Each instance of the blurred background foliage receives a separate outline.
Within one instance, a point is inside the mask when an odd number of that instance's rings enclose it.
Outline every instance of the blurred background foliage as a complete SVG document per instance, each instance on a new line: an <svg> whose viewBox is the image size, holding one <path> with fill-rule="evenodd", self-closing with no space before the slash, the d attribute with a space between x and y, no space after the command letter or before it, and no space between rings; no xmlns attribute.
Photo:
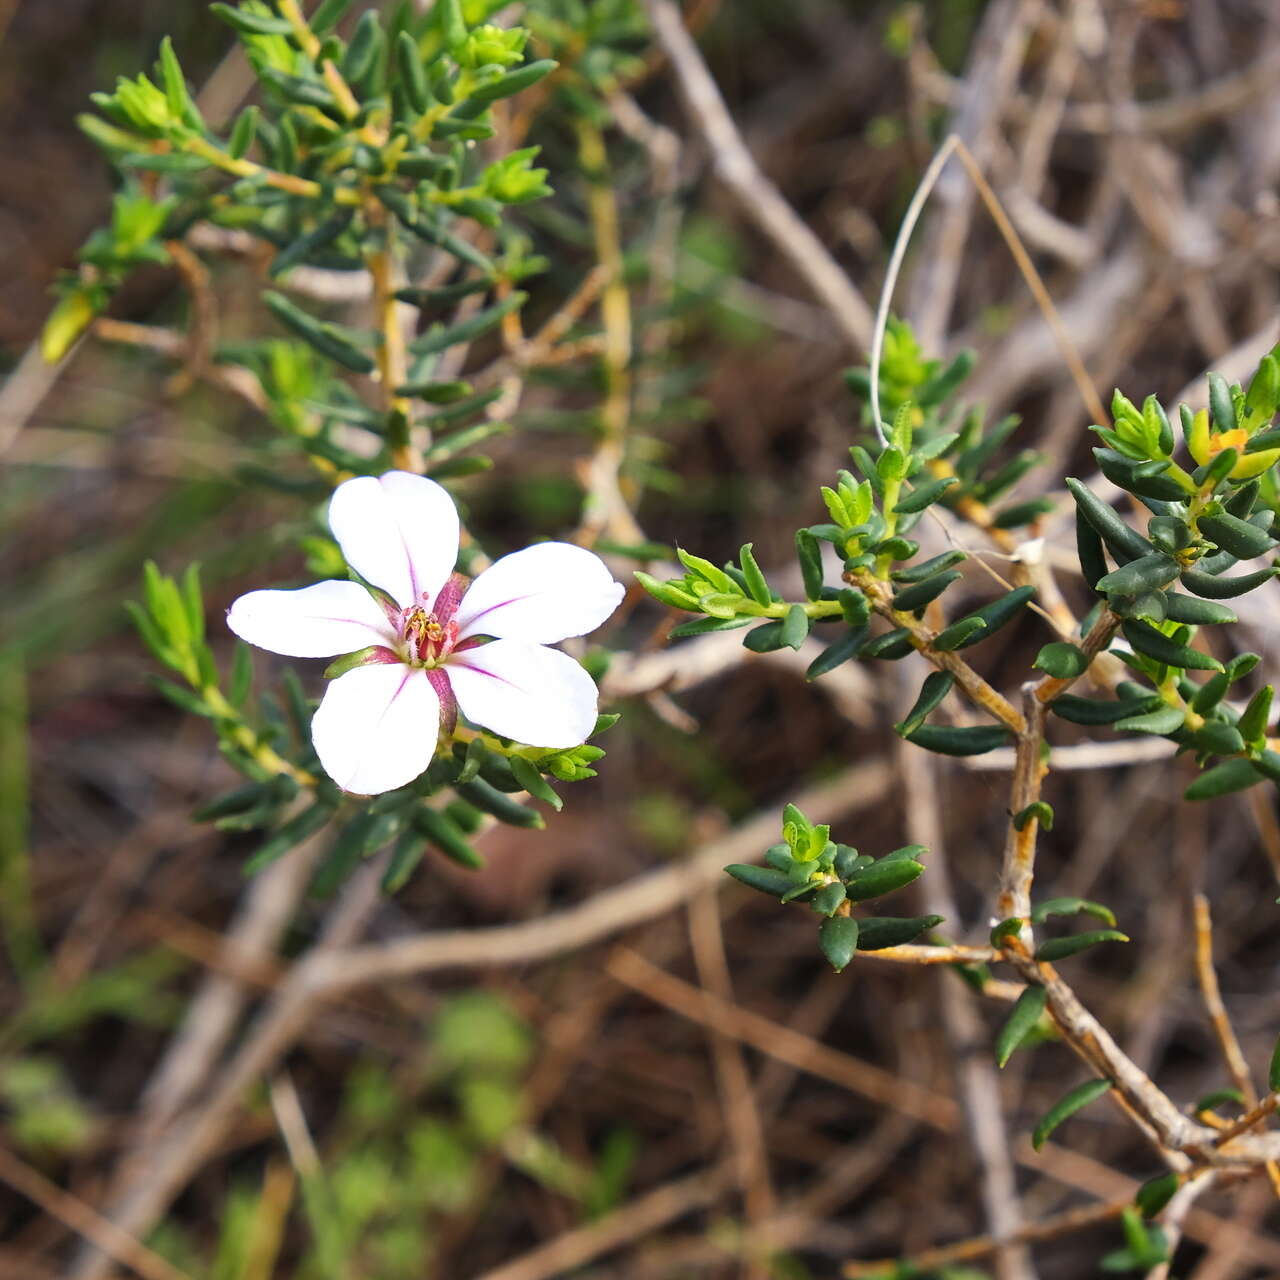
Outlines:
<svg viewBox="0 0 1280 1280"><path fill-rule="evenodd" d="M0 395L0 906L6 947L0 1056L3 1144L28 1167L96 1205L121 1154L137 1144L139 1106L166 1043L200 991L244 890L245 839L191 825L190 810L229 780L205 728L155 696L122 607L149 555L170 571L201 560L213 615L246 586L304 577L295 506L268 487L233 480L264 424L225 391L175 380L171 362L93 339L47 384L30 357L55 278L111 205L108 168L73 123L90 93L148 64L168 33L190 78L230 114L243 91L225 29L198 0L0 0L0 373L10 375ZM743 1055L769 1158L764 1187L744 1190L727 1157L738 1099L725 1098L721 1038L617 978L612 943L548 962L401 982L338 1001L307 1028L146 1242L184 1275L218 1280L300 1277L820 1277L849 1257L906 1254L983 1228L972 1158L955 1139L754 1048ZM1100 385L1171 401L1207 368L1275 343L1280 94L1272 73L1280 16L1262 0L1081 3L699 0L688 14L745 141L764 170L872 300L899 220L933 147L995 76L1001 39L1017 26L1026 46L994 97L983 153ZM644 535L724 559L749 539L766 567L788 560L795 526L824 518L814 496L864 428L843 374L859 357L716 179L632 4L535 0L528 22L547 43L608 13L634 24L597 70L628 75L635 102L679 142L665 180L647 149L603 110L609 183L618 198L637 349L626 477ZM374 938L537 918L668 862L854 762L891 761L897 689L852 671L836 696L803 682L803 663L723 660L687 690L627 702L603 770L541 834L495 829L479 876L447 868L379 908ZM1103 896L1144 947L1081 961L1081 990L1137 1060L1190 1100L1226 1080L1189 981L1187 890L1213 893L1223 984L1251 1054L1265 1053L1280 946L1270 916L1280 837L1270 796L1188 811L1149 764L1061 774L1043 872L1046 892ZM1020 483L1015 498L1038 498L1063 466L1088 467L1087 416L998 237L979 215L958 245L926 230L901 297L934 355L977 349L970 399L1021 420L1006 455L1035 446L1052 463ZM951 1094L936 1010L961 988L956 977L868 966L835 977L814 953L811 927L734 885L720 895L730 994L745 1008L866 1062ZM598 430L605 370L589 360L541 372L513 437L494 446L495 470L457 490L496 552L572 528L582 517L581 465ZM551 98L531 124L557 196L524 212L525 229L553 266L531 284L530 319L548 315L595 262L587 214L590 189L566 104ZM1004 777L950 766L916 802L942 813L959 932L981 919L1004 821ZM1020 1172L1028 1212L1046 1213L1150 1175L1148 1155L1116 1116L1076 1120L1077 1156ZM1237 1215L1231 1253L1211 1220L1192 1233L1186 1275L1275 1275L1272 1200L1206 1201L1206 1212ZM79 1245L66 1218L0 1195L0 1271L28 1280L68 1274ZM120 320L181 326L187 305L171 269L137 270L111 307ZM672 913L625 940L654 964L714 987L690 949L706 922ZM1002 1077L1006 1112L1026 1123L1063 1090L1053 1059L1021 1054ZM225 337L256 331L254 264L215 259ZM320 929L325 902L302 901L274 961L229 974L261 994ZM891 787L833 833L879 851L905 839ZM1082 1276L1119 1237L1108 1227L1045 1251L1043 1276ZM1023 673L1044 637L1026 620L991 644L990 671ZM671 621L645 603L601 640L656 650ZM929 326L930 271L939 263L959 274L953 308ZM538 1244L604 1223L572 1262L539 1261ZM1275 607L1246 618L1252 647L1274 666ZM1125 133L1115 122L1148 100L1181 117ZM1053 490L1048 538L1070 541L1069 508ZM1205 105L1204 86L1226 85L1227 106ZM1005 1012L983 1008L988 1034Z"/></svg>

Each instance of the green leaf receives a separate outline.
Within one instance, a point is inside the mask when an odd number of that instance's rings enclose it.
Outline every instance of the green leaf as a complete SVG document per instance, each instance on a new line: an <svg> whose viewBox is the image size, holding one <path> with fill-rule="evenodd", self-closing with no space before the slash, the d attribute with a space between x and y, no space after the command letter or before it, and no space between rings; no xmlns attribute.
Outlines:
<svg viewBox="0 0 1280 1280"><path fill-rule="evenodd" d="M350 207L341 207L321 221L309 232L299 237L275 256L268 274L273 278L277 278L291 268L305 261L331 244L346 230L353 220L354 209Z"/></svg>
<svg viewBox="0 0 1280 1280"><path fill-rule="evenodd" d="M393 894L406 884L421 861L428 843L428 837L420 830L415 827L402 832L397 841L382 877L380 887L384 893Z"/></svg>
<svg viewBox="0 0 1280 1280"><path fill-rule="evenodd" d="M845 886L837 881L823 886L815 892L808 903L814 911L829 918L843 903L847 896Z"/></svg>
<svg viewBox="0 0 1280 1280"><path fill-rule="evenodd" d="M769 896L780 899L793 888L793 883L789 875L771 868L758 866L751 864L732 864L723 868L727 873L745 885Z"/></svg>
<svg viewBox="0 0 1280 1280"><path fill-rule="evenodd" d="M914 514L925 510L939 500L948 489L960 481L953 476L927 482L914 488L911 492L899 497L895 509L900 514Z"/></svg>
<svg viewBox="0 0 1280 1280"><path fill-rule="evenodd" d="M1015 829L1021 832L1033 820L1037 821L1042 829L1047 832L1052 830L1054 821L1054 811L1048 803L1043 801L1035 801L1018 812L1012 819Z"/></svg>
<svg viewBox="0 0 1280 1280"><path fill-rule="evenodd" d="M1172 621L1189 625L1211 625L1232 624L1238 622L1238 617L1232 610L1208 600L1189 596L1171 590L1164 593L1166 605L1166 617Z"/></svg>
<svg viewBox="0 0 1280 1280"><path fill-rule="evenodd" d="M1118 730L1148 733L1163 736L1177 732L1185 723L1185 712L1180 708L1163 706L1151 712L1127 716L1115 722L1115 726Z"/></svg>
<svg viewBox="0 0 1280 1280"><path fill-rule="evenodd" d="M1275 540L1256 526L1225 512L1215 516L1201 515L1197 522L1201 532L1224 550L1242 560L1248 560L1267 553L1277 545Z"/></svg>
<svg viewBox="0 0 1280 1280"><path fill-rule="evenodd" d="M1018 1047L1036 1027L1047 1003L1047 990L1042 986L1028 986L1022 992L997 1036L995 1044L995 1057L998 1068L1003 1068Z"/></svg>
<svg viewBox="0 0 1280 1280"><path fill-rule="evenodd" d="M858 950L874 951L911 943L922 934L943 922L943 917L938 914L914 918L877 917L859 921Z"/></svg>
<svg viewBox="0 0 1280 1280"><path fill-rule="evenodd" d="M1274 688L1270 685L1265 685L1254 694L1238 721L1237 728L1244 741L1259 747L1264 744L1268 723L1270 719Z"/></svg>
<svg viewBox="0 0 1280 1280"><path fill-rule="evenodd" d="M1162 552L1153 552L1133 560L1102 577L1096 584L1095 589L1102 593L1112 595L1136 595L1161 588L1178 577L1181 566L1174 558Z"/></svg>
<svg viewBox="0 0 1280 1280"><path fill-rule="evenodd" d="M543 829L546 825L544 817L539 811L522 804L480 777L469 782L458 784L456 790L458 795L481 811L489 814L505 824L528 829Z"/></svg>
<svg viewBox="0 0 1280 1280"><path fill-rule="evenodd" d="M509 759L509 764L516 779L529 794L552 806L557 812L563 809L563 799L554 789L535 765L524 757L512 755Z"/></svg>
<svg viewBox="0 0 1280 1280"><path fill-rule="evenodd" d="M970 756L984 754L1009 743L1010 737L1008 731L1000 726L985 726L963 727L930 725L924 724L905 736L906 740L925 749L938 753L954 756Z"/></svg>
<svg viewBox="0 0 1280 1280"><path fill-rule="evenodd" d="M1061 679L1074 679L1084 673L1090 663L1087 655L1076 645L1063 641L1049 643L1043 646L1033 664L1035 668L1042 670L1051 677Z"/></svg>
<svg viewBox="0 0 1280 1280"><path fill-rule="evenodd" d="M296 815L277 830L244 865L242 870L245 876L253 875L286 854L325 826L332 817L333 811L328 805L316 803Z"/></svg>
<svg viewBox="0 0 1280 1280"><path fill-rule="evenodd" d="M811 621L803 606L798 604L794 604L789 607L784 619L781 633L784 645L798 651L808 636Z"/></svg>
<svg viewBox="0 0 1280 1280"><path fill-rule="evenodd" d="M261 295L264 302L280 322L318 351L354 372L367 374L376 368L376 361L359 347L346 331L337 326L321 322L297 306L281 294L268 290Z"/></svg>
<svg viewBox="0 0 1280 1280"><path fill-rule="evenodd" d="M760 605L767 606L772 603L772 595L765 578L753 554L752 543L743 544L740 553L740 562L749 597Z"/></svg>
<svg viewBox="0 0 1280 1280"><path fill-rule="evenodd" d="M1184 570L1181 576L1182 584L1197 596L1212 600L1235 598L1253 590L1270 580L1280 569L1273 565L1248 574L1227 578L1191 569Z"/></svg>
<svg viewBox="0 0 1280 1280"><path fill-rule="evenodd" d="M844 635L827 646L813 661L806 670L805 679L812 681L826 674L857 654L867 635L867 628L862 626L846 631Z"/></svg>
<svg viewBox="0 0 1280 1280"><path fill-rule="evenodd" d="M1113 912L1102 904L1077 897L1061 897L1047 900L1033 909L1031 917L1034 924L1041 924L1048 918L1085 913L1100 919L1110 926L1114 926L1116 922Z"/></svg>
<svg viewBox="0 0 1280 1280"><path fill-rule="evenodd" d="M313 33L322 36L339 22L351 4L353 0L322 0L308 20Z"/></svg>
<svg viewBox="0 0 1280 1280"><path fill-rule="evenodd" d="M289 35L292 31L292 27L286 20L252 12L226 3L213 3L209 7L212 13L237 31L251 35Z"/></svg>
<svg viewBox="0 0 1280 1280"><path fill-rule="evenodd" d="M820 599L824 584L824 573L819 545L814 535L807 529L796 530L795 539L796 550L803 581L806 598L810 600Z"/></svg>
<svg viewBox="0 0 1280 1280"><path fill-rule="evenodd" d="M1192 1108L1193 1114L1198 1114L1203 1111L1209 1111L1230 1103L1233 1109L1242 1110L1244 1106L1244 1097L1240 1090L1233 1088L1226 1088L1213 1091L1199 1098Z"/></svg>
<svg viewBox="0 0 1280 1280"><path fill-rule="evenodd" d="M856 902L866 901L886 895L911 883L921 875L924 869L920 863L908 858L886 860L879 860L868 867L853 874L845 883L849 900Z"/></svg>
<svg viewBox="0 0 1280 1280"><path fill-rule="evenodd" d="M1184 798L1193 801L1216 798L1248 788L1263 780L1264 775L1252 761L1242 758L1231 758L1204 772L1185 789Z"/></svg>
<svg viewBox="0 0 1280 1280"><path fill-rule="evenodd" d="M1050 1109L1033 1131L1032 1143L1035 1150L1040 1150L1049 1137L1060 1124L1110 1090L1113 1086L1111 1080L1091 1080L1072 1090Z"/></svg>
<svg viewBox="0 0 1280 1280"><path fill-rule="evenodd" d="M858 946L860 929L858 921L850 916L832 916L822 921L819 930L819 942L822 953L837 973L842 972L850 962Z"/></svg>
<svg viewBox="0 0 1280 1280"><path fill-rule="evenodd" d="M1273 1093L1280 1092L1280 1039L1278 1039L1273 1051L1269 1064L1268 1083L1269 1090Z"/></svg>
<svg viewBox="0 0 1280 1280"><path fill-rule="evenodd" d="M915 583L930 577L936 573L948 570L968 558L966 552L958 549L946 552L915 565L892 571L890 576L893 581L901 583Z"/></svg>
<svg viewBox="0 0 1280 1280"><path fill-rule="evenodd" d="M757 621L755 617L741 617L739 618L705 618L679 624L668 633L668 638L675 639L746 627Z"/></svg>
<svg viewBox="0 0 1280 1280"><path fill-rule="evenodd" d="M465 110L455 111L455 115L468 116L498 100L514 95L530 87L554 70L559 65L555 60L544 59L532 62L508 72L494 80L473 90L468 98Z"/></svg>
<svg viewBox="0 0 1280 1280"><path fill-rule="evenodd" d="M1178 643L1150 624L1137 620L1126 620L1122 625L1123 634L1136 651L1154 659L1163 664L1183 669L1222 671L1224 667L1218 660L1187 645Z"/></svg>
<svg viewBox="0 0 1280 1280"><path fill-rule="evenodd" d="M941 643L944 637L974 620L979 620L985 624L985 630L973 633L969 638L961 638L958 643L953 640L946 646L953 650L966 648L993 633L1013 620L1036 592L1033 586L1024 586L1015 589L954 623L933 641L935 649L944 647Z"/></svg>
<svg viewBox="0 0 1280 1280"><path fill-rule="evenodd" d="M409 344L410 352L419 357L439 353L454 345L473 341L497 326L505 316L519 308L527 298L528 294L517 290L504 299L453 325L444 327L434 326Z"/></svg>
<svg viewBox="0 0 1280 1280"><path fill-rule="evenodd" d="M1113 509L1076 478L1069 477L1064 481L1076 502L1078 509L1103 540L1129 558L1137 558L1149 554L1152 550L1150 543L1125 523Z"/></svg>
<svg viewBox="0 0 1280 1280"><path fill-rule="evenodd" d="M1114 929L1107 929L1047 940L1038 947L1035 958L1039 961L1054 962L1073 956L1096 945L1107 942L1129 942L1128 936Z"/></svg>
<svg viewBox="0 0 1280 1280"><path fill-rule="evenodd" d="M1102 540L1096 529L1085 516L1082 509L1077 505L1075 519L1077 552L1083 576L1090 588L1096 590L1098 582L1109 572L1105 556Z"/></svg>
<svg viewBox="0 0 1280 1280"><path fill-rule="evenodd" d="M903 658L915 651L911 641L911 632L905 628L897 628L872 638L863 644L860 650L860 656L868 658L895 660Z"/></svg>
<svg viewBox="0 0 1280 1280"><path fill-rule="evenodd" d="M918 613L939 596L954 582L963 575L957 569L936 574L918 582L898 588L892 599L892 607L898 611Z"/></svg>
<svg viewBox="0 0 1280 1280"><path fill-rule="evenodd" d="M932 648L939 651L952 651L967 646L983 636L988 629L985 621L974 614L951 624L938 634L931 643Z"/></svg>
<svg viewBox="0 0 1280 1280"><path fill-rule="evenodd" d="M1219 373L1212 372L1207 375L1209 394L1209 405L1211 418L1216 431L1220 433L1234 430L1238 424L1229 384Z"/></svg>
<svg viewBox="0 0 1280 1280"><path fill-rule="evenodd" d="M352 35L341 61L340 68L342 74L349 84L358 86L372 70L383 48L384 38L377 11L367 10L361 17Z"/></svg>
<svg viewBox="0 0 1280 1280"><path fill-rule="evenodd" d="M1149 1219L1155 1217L1168 1203L1180 1185L1179 1175L1172 1171L1144 1182L1135 1195L1135 1204L1144 1217Z"/></svg>
<svg viewBox="0 0 1280 1280"><path fill-rule="evenodd" d="M954 685L954 677L949 671L935 671L925 678L916 701L906 717L893 728L901 736L906 737L923 725L928 715L939 706Z"/></svg>
<svg viewBox="0 0 1280 1280"><path fill-rule="evenodd" d="M774 620L757 627L743 638L743 646L751 652L760 653L773 652L787 646L783 634L783 620Z"/></svg>
<svg viewBox="0 0 1280 1280"><path fill-rule="evenodd" d="M483 868L484 860L472 847L458 824L444 813L425 807L420 807L411 815L414 830L453 861L468 869L475 870Z"/></svg>
<svg viewBox="0 0 1280 1280"><path fill-rule="evenodd" d="M1004 945L1005 941L1020 934L1024 925L1025 921L1018 917L1011 917L1000 921L992 928L989 935L991 946L999 951Z"/></svg>

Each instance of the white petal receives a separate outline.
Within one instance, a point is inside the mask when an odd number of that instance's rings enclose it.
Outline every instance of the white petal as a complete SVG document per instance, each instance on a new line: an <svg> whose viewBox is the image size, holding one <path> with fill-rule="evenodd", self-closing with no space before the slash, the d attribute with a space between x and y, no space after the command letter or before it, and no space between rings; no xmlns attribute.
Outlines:
<svg viewBox="0 0 1280 1280"><path fill-rule="evenodd" d="M394 470L378 478L360 477L344 482L334 491L329 510L329 523L348 563L367 581L389 592L403 608L423 601L423 597L433 598L448 578L456 562L459 544L459 521L454 503L444 488L428 478Z"/></svg>
<svg viewBox="0 0 1280 1280"><path fill-rule="evenodd" d="M363 587L354 582L333 580L296 590L256 590L238 598L227 612L227 625L234 633L252 645L283 655L298 657L329 657L353 652L375 644L393 643L395 636L383 610Z"/></svg>
<svg viewBox="0 0 1280 1280"><path fill-rule="evenodd" d="M500 640L452 655L445 668L461 711L472 721L500 735L533 746L562 749L582 744L593 729L597 715L598 695L593 680L577 662L564 653L539 645L510 640Z"/></svg>
<svg viewBox="0 0 1280 1280"><path fill-rule="evenodd" d="M461 602L457 616L460 637L479 634L545 644L588 633L601 625L615 610L625 594L623 585L613 580L605 563L591 552L570 544L549 541L503 557L476 578Z"/></svg>
<svg viewBox="0 0 1280 1280"><path fill-rule="evenodd" d="M364 795L378 794L407 784L426 770L434 754L439 732L439 700L424 671L397 664L359 667L330 682L312 721L312 740L324 769L343 790Z"/></svg>

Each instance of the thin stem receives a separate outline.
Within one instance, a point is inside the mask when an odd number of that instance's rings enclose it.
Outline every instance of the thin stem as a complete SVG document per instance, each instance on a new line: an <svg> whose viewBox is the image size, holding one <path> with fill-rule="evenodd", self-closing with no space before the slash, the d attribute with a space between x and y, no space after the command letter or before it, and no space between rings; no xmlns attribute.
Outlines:
<svg viewBox="0 0 1280 1280"><path fill-rule="evenodd" d="M384 412L399 419L392 450L392 462L399 469L420 474L426 467L420 448L412 439L412 402L396 392L407 380L407 350L395 295L395 217L378 202L371 199L366 206L366 216L375 234L381 233L379 246L367 255L366 264L372 281L374 323L382 338L377 353L381 401Z"/></svg>
<svg viewBox="0 0 1280 1280"><path fill-rule="evenodd" d="M973 702L1020 736L1025 732L1026 721L1017 709L953 651L933 649L932 642L939 633L909 613L893 610L889 585L862 569L845 574L845 580L865 593L876 612L897 626L907 630L913 646L933 665L952 674L959 686Z"/></svg>
<svg viewBox="0 0 1280 1280"><path fill-rule="evenodd" d="M1025 721L1017 740L1009 809L1010 813L996 912L998 919L1017 917L1028 921L1031 909L1030 898L1039 825L1038 817L1030 816L1020 823L1016 819L1039 800L1042 780L1047 770L1042 754L1045 706L1037 696L1036 685L1029 683L1023 687L1022 702ZM1029 941L1030 927L1028 922L1022 927Z"/></svg>

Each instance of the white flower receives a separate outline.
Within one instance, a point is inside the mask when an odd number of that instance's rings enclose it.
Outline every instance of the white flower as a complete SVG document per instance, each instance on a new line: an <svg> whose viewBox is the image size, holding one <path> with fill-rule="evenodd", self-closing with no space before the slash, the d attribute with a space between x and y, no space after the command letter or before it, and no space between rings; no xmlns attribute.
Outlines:
<svg viewBox="0 0 1280 1280"><path fill-rule="evenodd" d="M393 790L421 775L432 759L442 726L451 733L459 706L469 721L530 746L563 749L585 742L597 717L597 687L575 659L546 645L595 630L613 613L625 592L598 557L582 548L557 542L539 544L501 558L472 582L453 572L459 544L459 520L451 498L441 486L426 477L395 471L346 481L335 490L329 508L329 525L351 568L386 596L378 598L353 581L326 581L298 590L258 590L238 598L227 613L228 627L249 644L295 658L356 654L359 663L330 682L312 722L313 742L322 766L344 790L367 795Z"/></svg>

